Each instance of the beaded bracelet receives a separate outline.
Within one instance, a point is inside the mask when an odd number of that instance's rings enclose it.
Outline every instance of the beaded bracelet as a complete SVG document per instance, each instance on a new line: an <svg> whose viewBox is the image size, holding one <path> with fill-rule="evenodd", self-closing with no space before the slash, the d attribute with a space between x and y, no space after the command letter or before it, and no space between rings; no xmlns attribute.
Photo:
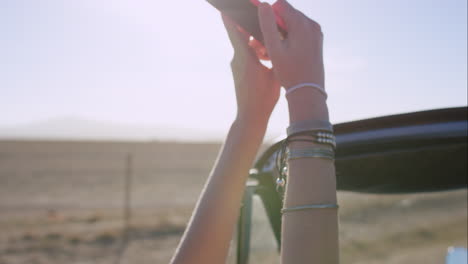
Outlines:
<svg viewBox="0 0 468 264"><path fill-rule="evenodd" d="M294 142L307 142L321 144L328 145L332 147L334 149L336 149L336 141L334 138L330 138L316 137L312 136L309 138L291 139L287 142L289 143Z"/></svg>

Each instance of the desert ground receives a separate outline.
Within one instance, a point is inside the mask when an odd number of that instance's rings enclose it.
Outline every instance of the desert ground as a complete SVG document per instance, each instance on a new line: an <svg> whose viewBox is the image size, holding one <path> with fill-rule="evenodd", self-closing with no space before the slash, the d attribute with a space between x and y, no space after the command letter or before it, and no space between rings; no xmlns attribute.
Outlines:
<svg viewBox="0 0 468 264"><path fill-rule="evenodd" d="M0 264L92 264L129 263L141 264L168 263L181 236L198 196L215 160L221 145L216 143L134 142L0 141ZM406 263L443 264L448 246L467 246L467 189L443 192L418 194L376 195L339 192L340 214L340 238L341 262L357 264L387 263L391 264ZM256 200L253 223L251 263L279 263L277 250L260 202ZM131 206L128 232L124 233L125 197L125 187L130 191L129 201ZM235 253L233 245L228 263L235 263Z"/></svg>

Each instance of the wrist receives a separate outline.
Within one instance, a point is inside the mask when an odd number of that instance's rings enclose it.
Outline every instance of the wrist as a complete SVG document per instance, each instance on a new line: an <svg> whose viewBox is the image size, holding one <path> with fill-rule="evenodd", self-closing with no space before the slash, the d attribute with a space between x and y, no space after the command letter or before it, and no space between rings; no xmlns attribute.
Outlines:
<svg viewBox="0 0 468 264"><path fill-rule="evenodd" d="M252 134L264 134L267 128L268 124L268 118L266 117L256 117L245 115L237 115L235 121L234 119L233 125L236 129L245 133Z"/></svg>
<svg viewBox="0 0 468 264"><path fill-rule="evenodd" d="M247 111L243 112L238 112L237 114L234 122L240 127L244 129L255 130L266 130L268 123L270 115L268 114L251 114L255 112L256 111Z"/></svg>
<svg viewBox="0 0 468 264"><path fill-rule="evenodd" d="M247 145L250 148L256 148L261 145L266 131L267 124L259 121L255 122L251 119L236 118L233 123L231 127L231 135L236 135L235 138L240 142Z"/></svg>
<svg viewBox="0 0 468 264"><path fill-rule="evenodd" d="M325 97L314 89L301 89L289 95L287 98L289 110L290 123L292 123L307 120L316 120L329 121L329 115Z"/></svg>

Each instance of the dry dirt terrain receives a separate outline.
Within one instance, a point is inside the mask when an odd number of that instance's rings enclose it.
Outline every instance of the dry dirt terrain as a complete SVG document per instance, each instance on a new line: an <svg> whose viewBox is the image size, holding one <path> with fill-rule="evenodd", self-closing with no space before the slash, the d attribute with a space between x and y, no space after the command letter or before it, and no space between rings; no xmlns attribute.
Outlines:
<svg viewBox="0 0 468 264"><path fill-rule="evenodd" d="M216 143L173 143L151 142L142 143L94 142L0 142L0 264L43 264L74 263L78 264L142 263L168 263L181 235L205 180L216 158L220 145ZM449 246L467 246L467 190L447 192L400 195L368 195L344 192L339 192L340 214L340 238L342 263L364 264L379 263L409 263L442 264ZM253 224L251 263L279 263L275 244L260 203L256 200ZM130 163L131 216L127 247L123 244L125 177L129 168ZM234 263L234 252L227 263Z"/></svg>

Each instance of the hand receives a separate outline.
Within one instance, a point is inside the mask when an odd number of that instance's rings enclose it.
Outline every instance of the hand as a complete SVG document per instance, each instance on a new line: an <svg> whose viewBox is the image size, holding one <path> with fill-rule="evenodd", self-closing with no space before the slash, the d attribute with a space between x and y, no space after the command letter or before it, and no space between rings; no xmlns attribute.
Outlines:
<svg viewBox="0 0 468 264"><path fill-rule="evenodd" d="M316 83L324 87L323 45L323 36L320 25L307 17L284 0L279 0L274 6L275 11L282 17L286 25L288 34L283 41L278 31L273 7L266 3L259 4L259 17L261 29L264 37L264 42L278 78L282 84L286 89L300 83Z"/></svg>
<svg viewBox="0 0 468 264"><path fill-rule="evenodd" d="M262 64L258 59L265 59L264 54L264 47L255 42L250 41L250 36L227 17L223 16L223 21L234 49L234 56L232 60L231 65L236 92L237 104L237 120L243 120L251 122L264 122L266 124L278 100L280 92L280 84L273 71Z"/></svg>

